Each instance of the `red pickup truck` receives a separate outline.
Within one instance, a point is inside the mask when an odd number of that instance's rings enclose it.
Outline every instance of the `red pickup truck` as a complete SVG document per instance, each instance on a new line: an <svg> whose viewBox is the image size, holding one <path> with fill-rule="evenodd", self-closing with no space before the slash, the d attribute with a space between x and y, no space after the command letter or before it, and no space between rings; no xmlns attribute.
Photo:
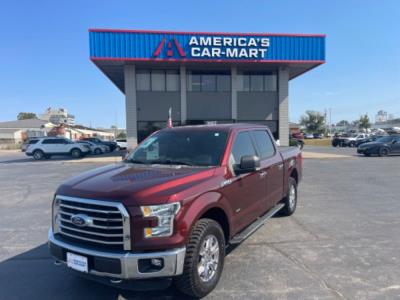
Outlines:
<svg viewBox="0 0 400 300"><path fill-rule="evenodd" d="M57 260L89 277L115 284L132 284L131 280L145 279L150 280L165 278L174 281L179 290L190 296L203 297L213 290L217 284L223 270L225 250L228 245L238 244L249 236L277 212L283 215L291 215L295 211L297 202L297 188L302 172L302 156L298 148L278 149L268 128L264 126L245 124L228 124L230 125L185 126L160 130L146 139L120 163L106 166L81 174L63 183L56 192L52 207L52 225L48 235L50 252Z"/></svg>

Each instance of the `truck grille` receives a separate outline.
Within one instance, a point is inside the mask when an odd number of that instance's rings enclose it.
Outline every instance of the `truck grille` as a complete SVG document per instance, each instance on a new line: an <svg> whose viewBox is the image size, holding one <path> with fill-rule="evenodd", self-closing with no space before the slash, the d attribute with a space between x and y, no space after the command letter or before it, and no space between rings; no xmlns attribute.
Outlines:
<svg viewBox="0 0 400 300"><path fill-rule="evenodd" d="M56 196L53 206L53 229L55 234L59 234L66 239L96 247L107 248L118 250L130 250L131 246L130 233L130 218L124 206L120 203L77 198L62 196Z"/></svg>

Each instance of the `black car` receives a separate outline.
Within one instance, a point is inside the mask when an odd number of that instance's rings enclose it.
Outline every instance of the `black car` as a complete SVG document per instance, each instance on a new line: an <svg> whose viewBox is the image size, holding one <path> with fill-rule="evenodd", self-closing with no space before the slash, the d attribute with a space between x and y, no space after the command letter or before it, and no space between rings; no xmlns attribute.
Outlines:
<svg viewBox="0 0 400 300"><path fill-rule="evenodd" d="M115 142L109 141L105 141L95 137L91 137L89 138L85 138L82 140L90 141L97 144L101 144L109 146L111 152L113 152L117 147L117 143Z"/></svg>
<svg viewBox="0 0 400 300"><path fill-rule="evenodd" d="M349 135L335 135L332 140L332 146L335 147L342 147L347 143Z"/></svg>
<svg viewBox="0 0 400 300"><path fill-rule="evenodd" d="M366 143L373 142L385 136L370 136L370 137L353 141L355 147L357 147L361 145L362 144Z"/></svg>
<svg viewBox="0 0 400 300"><path fill-rule="evenodd" d="M377 155L382 156L386 156L392 154L400 154L400 135L393 135L391 136L385 136L380 138L375 141L362 144L357 148L357 153L362 154L366 156Z"/></svg>

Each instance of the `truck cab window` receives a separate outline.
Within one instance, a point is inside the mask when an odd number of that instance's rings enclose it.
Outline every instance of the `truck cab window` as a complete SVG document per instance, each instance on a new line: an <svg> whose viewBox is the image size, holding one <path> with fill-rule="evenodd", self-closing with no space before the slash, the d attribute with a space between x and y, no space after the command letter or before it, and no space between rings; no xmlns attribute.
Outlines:
<svg viewBox="0 0 400 300"><path fill-rule="evenodd" d="M229 163L231 167L235 164L239 164L240 162L241 157L248 155L257 155L250 136L248 132L241 132L236 136L232 149L230 157L230 161Z"/></svg>
<svg viewBox="0 0 400 300"><path fill-rule="evenodd" d="M266 131L262 130L257 130L253 132L252 133L258 149L259 151L260 159L262 159L270 157L274 155L275 153L275 149L273 145L273 143L270 137Z"/></svg>

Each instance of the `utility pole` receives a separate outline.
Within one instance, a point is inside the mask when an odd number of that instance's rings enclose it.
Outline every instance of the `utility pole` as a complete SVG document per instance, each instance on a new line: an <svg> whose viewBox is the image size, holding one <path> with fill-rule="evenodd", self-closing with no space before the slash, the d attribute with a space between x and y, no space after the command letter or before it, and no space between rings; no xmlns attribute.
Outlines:
<svg viewBox="0 0 400 300"><path fill-rule="evenodd" d="M331 114L332 110L333 109L329 108L329 132L330 136L332 132L331 133L332 125L332 121Z"/></svg>

